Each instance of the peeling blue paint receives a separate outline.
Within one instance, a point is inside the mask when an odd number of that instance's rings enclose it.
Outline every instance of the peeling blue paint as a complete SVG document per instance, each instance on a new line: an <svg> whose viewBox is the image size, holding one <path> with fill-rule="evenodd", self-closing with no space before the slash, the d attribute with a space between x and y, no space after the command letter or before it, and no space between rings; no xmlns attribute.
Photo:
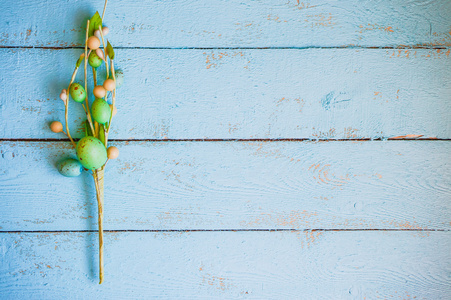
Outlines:
<svg viewBox="0 0 451 300"><path fill-rule="evenodd" d="M323 107L325 110L329 110L330 108L330 104L332 100L334 97L334 92L331 92L326 95L326 96L322 98L321 103Z"/></svg>
<svg viewBox="0 0 451 300"><path fill-rule="evenodd" d="M330 110L331 107L335 107L337 105L336 104L350 101L351 99L346 96L348 94L345 92L339 92L339 93L332 91L322 98L321 101L322 107L326 110Z"/></svg>

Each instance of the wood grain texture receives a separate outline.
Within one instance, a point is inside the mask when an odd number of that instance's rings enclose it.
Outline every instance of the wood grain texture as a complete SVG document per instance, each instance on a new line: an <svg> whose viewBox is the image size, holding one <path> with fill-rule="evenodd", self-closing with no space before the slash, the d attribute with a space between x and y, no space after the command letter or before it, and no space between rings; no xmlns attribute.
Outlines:
<svg viewBox="0 0 451 300"><path fill-rule="evenodd" d="M111 137L118 139L186 139L222 138L227 139L280 138L335 139L388 138L410 135L425 138L451 138L451 77L449 72L451 65L450 50L321 49L293 50L256 49L248 50L142 50L118 49L116 66L124 68L125 83L118 91L118 112ZM73 63L82 50L0 49L0 59L8 72L0 73L0 138L66 138L61 134L53 134L47 126L53 120L64 120L64 106L58 96L62 88L66 86L73 71ZM72 134L81 137L84 112L80 105L71 101Z"/></svg>
<svg viewBox="0 0 451 300"><path fill-rule="evenodd" d="M48 123L63 119L63 107L58 95L70 77L83 40L85 19L103 8L104 0L28 1L3 1L0 11L0 58L4 71L0 73L0 235L0 299L397 299L451 299L451 141L362 141L303 142L297 141L249 142L245 139L451 139L451 49L451 0L352 0L348 1L238 0L109 1L105 23L112 31L108 37L117 49L116 64L125 71L125 84L119 91L119 111L111 138L126 140L114 143L122 151L118 160L109 162L106 177L105 222L105 239L106 281L101 287L97 283L97 234L85 232L97 229L93 180L87 172L77 178L62 178L54 165L63 158L75 156L68 143L41 140L65 138L49 132ZM74 136L81 137L82 108L71 102L71 112L75 112ZM169 139L228 139L233 141L163 141ZM34 142L13 140L42 139Z"/></svg>
<svg viewBox="0 0 451 300"><path fill-rule="evenodd" d="M447 0L431 0L361 1L357 0L343 1L321 0L311 1L283 0L249 1L233 0L189 1L185 0L163 1L109 1L105 23L112 30L109 37L115 46L135 47L312 47L363 46L390 47L402 45L411 46L451 46L451 3ZM19 1L5 1L0 12L0 46L62 47L80 46L83 39L83 30L86 20L97 10L103 10L103 0L89 1L84 3L74 0L69 1L47 0L34 3Z"/></svg>
<svg viewBox="0 0 451 300"><path fill-rule="evenodd" d="M451 229L451 152L450 141L375 141L371 142L124 142L116 143L121 153L117 161L109 161L105 175L105 229L125 230L132 229L326 229ZM2 205L0 222L1 230L96 230L96 206L92 177L87 173L77 178L67 178L60 175L55 166L58 160L75 155L68 142L0 142L0 194Z"/></svg>
<svg viewBox="0 0 451 300"><path fill-rule="evenodd" d="M451 271L451 232L445 232L249 232L177 232L173 233L106 233L105 265L106 279L100 287L96 281L96 234L78 233L2 233L0 243L3 253L0 259L0 295L2 299L63 299L67 298L96 299L363 299L449 299L451 295L450 275Z"/></svg>

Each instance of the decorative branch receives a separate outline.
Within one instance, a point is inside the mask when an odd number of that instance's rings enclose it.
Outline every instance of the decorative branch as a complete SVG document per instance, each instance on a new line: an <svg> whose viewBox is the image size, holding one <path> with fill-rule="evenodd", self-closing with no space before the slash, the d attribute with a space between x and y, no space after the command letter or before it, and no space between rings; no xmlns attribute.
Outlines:
<svg viewBox="0 0 451 300"><path fill-rule="evenodd" d="M87 21L84 51L78 59L67 90L63 89L60 96L65 106L65 133L61 122L55 121L50 124L50 129L54 132L61 132L68 137L76 152L77 159L70 158L62 161L58 164L58 169L61 174L68 177L78 176L85 170L91 170L95 186L98 209L99 249L99 285L104 281L104 257L103 224L104 182L104 174L107 161L117 158L120 150L113 146L108 147L108 137L111 127L112 119L116 112L116 90L123 82L123 72L114 68L114 50L110 43L105 44L104 36L108 34L108 28L102 25L106 7L108 1L105 2L102 19L97 11L91 19ZM69 107L69 98L82 105L86 115L85 128L85 136L76 143L71 136L68 123ZM92 92L95 99L90 106L88 88L88 62L92 69L94 88ZM106 77L102 85L98 85L97 69L105 62ZM75 81L77 73L82 61L84 61L84 87ZM112 104L109 104L107 92L112 95ZM99 48L102 40L103 51ZM108 62L108 56L111 64L111 71ZM113 78L109 78L110 70Z"/></svg>

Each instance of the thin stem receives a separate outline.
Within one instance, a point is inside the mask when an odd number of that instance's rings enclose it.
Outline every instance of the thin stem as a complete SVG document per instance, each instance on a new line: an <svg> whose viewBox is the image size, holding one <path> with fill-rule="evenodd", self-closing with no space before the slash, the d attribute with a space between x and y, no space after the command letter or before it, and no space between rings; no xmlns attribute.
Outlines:
<svg viewBox="0 0 451 300"><path fill-rule="evenodd" d="M86 107L85 110L87 117L88 122L90 125L92 132L95 132L94 129L89 108L88 92L87 85L87 70L88 56L87 43L89 35L89 28L90 20L88 20L87 23L86 31L85 48L84 70L84 74L85 88L86 94L85 103Z"/></svg>
<svg viewBox="0 0 451 300"><path fill-rule="evenodd" d="M105 14L105 12L108 0L105 0L104 9L103 8L102 18L102 22Z"/></svg>
<svg viewBox="0 0 451 300"><path fill-rule="evenodd" d="M95 132L93 132L94 136L97 138L99 138L99 126L98 122L94 120L94 124ZM92 68L93 74L94 86L97 86L97 75L96 70L93 66Z"/></svg>
<svg viewBox="0 0 451 300"><path fill-rule="evenodd" d="M88 113L89 107L86 107L85 104L82 103L82 106L84 110L88 120L89 120L89 114ZM91 49L88 53L88 58L90 53L91 53ZM89 121L87 122L90 123ZM91 127L92 129L92 126Z"/></svg>
<svg viewBox="0 0 451 300"><path fill-rule="evenodd" d="M96 193L98 205L98 214L99 246L99 284L103 283L104 271L103 246L103 177L104 173L103 169L98 169L93 171L93 175L96 188Z"/></svg>
<svg viewBox="0 0 451 300"><path fill-rule="evenodd" d="M84 110L87 117L88 117L88 114L87 109L84 103L83 102L82 106Z"/></svg>
<svg viewBox="0 0 451 300"><path fill-rule="evenodd" d="M107 143L111 125L112 120L113 116L113 111L115 107L116 91L116 81L114 65L114 60L111 60L111 69L112 75L115 85L112 95L112 104L113 110L112 110L110 115L110 119L108 123L108 128L105 133L105 143Z"/></svg>
<svg viewBox="0 0 451 300"><path fill-rule="evenodd" d="M94 86L94 87L97 86L97 77L96 68L92 67L93 74Z"/></svg>
<svg viewBox="0 0 451 300"><path fill-rule="evenodd" d="M78 67L76 67L73 73L70 81L69 86L67 90L67 97L65 101L64 100L65 108L65 125L67 134L65 133L68 136L72 143L74 147L75 148L76 148L76 144L72 138L70 134L70 132L68 124L68 119L69 103L70 87L74 80L78 70Z"/></svg>
<svg viewBox="0 0 451 300"><path fill-rule="evenodd" d="M107 75L107 80L109 77L109 71L108 60L106 56L107 56L106 47L105 45L103 32L101 27L99 24L99 29L101 37L104 50L104 55L106 67Z"/></svg>
<svg viewBox="0 0 451 300"><path fill-rule="evenodd" d="M69 127L67 124L68 124L68 102L70 101L66 101L65 108L65 119L67 135L71 141L74 147L75 148L76 148L76 144L72 138L70 134Z"/></svg>
<svg viewBox="0 0 451 300"><path fill-rule="evenodd" d="M98 222L99 244L99 284L102 284L104 275L104 252L103 247L104 249L103 238L103 173L103 166L99 175L99 169L93 170L92 175L94 180L96 191L96 196L98 204Z"/></svg>
<svg viewBox="0 0 451 300"><path fill-rule="evenodd" d="M63 129L61 132L65 135L66 135L66 137L70 138L72 143L73 143L73 145L76 149L76 145L74 141L68 136L66 132L65 133ZM107 160L108 162L108 159Z"/></svg>
<svg viewBox="0 0 451 300"><path fill-rule="evenodd" d="M71 79L70 83L74 83L73 82L75 79L75 77L78 71L79 67L76 67L71 77ZM83 56L82 55L84 56L85 55L83 54L79 56ZM69 92L69 89L66 91Z"/></svg>

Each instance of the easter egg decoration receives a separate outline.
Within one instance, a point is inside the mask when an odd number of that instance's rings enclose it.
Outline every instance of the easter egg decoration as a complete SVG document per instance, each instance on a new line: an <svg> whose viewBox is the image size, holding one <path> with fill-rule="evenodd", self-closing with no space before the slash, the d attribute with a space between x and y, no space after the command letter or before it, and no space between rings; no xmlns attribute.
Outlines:
<svg viewBox="0 0 451 300"><path fill-rule="evenodd" d="M102 26L107 2L106 0L102 17L97 11L87 22L84 43L84 50L77 59L68 87L60 92L59 97L65 105L65 125L58 121L50 123L50 130L56 133L62 133L67 136L75 151L78 160L71 158L63 160L57 164L58 172L67 177L79 176L86 168L95 182L96 196L98 205L99 257L99 283L103 283L104 275L103 210L104 194L104 175L107 162L118 157L119 151L116 147L108 147L108 141L113 117L116 111L116 88L123 83L123 72L118 70L116 75L114 64L115 55L113 46L103 37L109 33L108 27ZM76 102L81 103L86 119L84 123L84 136L77 142L72 138L69 128L69 96ZM80 67L84 68L84 85L75 82ZM91 70L94 89L88 91L88 74ZM103 71L97 74L98 67ZM95 98L90 99L93 94ZM102 75L102 79L97 75Z"/></svg>
<svg viewBox="0 0 451 300"><path fill-rule="evenodd" d="M95 36L100 39L101 37L100 29L99 31L98 29L94 31L94 36Z"/></svg>
<svg viewBox="0 0 451 300"><path fill-rule="evenodd" d="M112 146L107 149L107 153L108 159L116 159L119 155L119 151L117 147L113 146Z"/></svg>
<svg viewBox="0 0 451 300"><path fill-rule="evenodd" d="M101 98L97 98L93 103L91 108L92 112L92 116L96 122L100 124L104 124L108 122L110 118L111 114L111 110L109 105L108 104L105 100Z"/></svg>
<svg viewBox="0 0 451 300"><path fill-rule="evenodd" d="M100 67L103 61L104 60L97 55L97 51L92 51L88 59L89 65L95 68L96 68ZM97 50L99 50L98 48Z"/></svg>
<svg viewBox="0 0 451 300"><path fill-rule="evenodd" d="M91 50L95 50L99 48L100 46L100 40L99 38L95 36L90 36L87 42L87 44L89 49Z"/></svg>
<svg viewBox="0 0 451 300"><path fill-rule="evenodd" d="M77 160L72 158L68 158L58 163L57 168L60 174L67 177L75 177L80 175L83 171L83 167L81 163Z"/></svg>
<svg viewBox="0 0 451 300"><path fill-rule="evenodd" d="M58 133L63 131L63 127L62 123L58 121L55 121L51 123L50 126L51 131L55 133Z"/></svg>
<svg viewBox="0 0 451 300"><path fill-rule="evenodd" d="M91 170L95 170L101 168L105 163L107 159L107 154L106 149L103 143L98 139L92 136L88 136L81 139L77 144L76 152L79 160L82 165L87 169Z"/></svg>
<svg viewBox="0 0 451 300"><path fill-rule="evenodd" d="M104 87L99 85L100 86L95 86L93 90L93 93L96 98L101 98L105 97L106 93L106 91Z"/></svg>
<svg viewBox="0 0 451 300"><path fill-rule="evenodd" d="M86 97L86 90L78 83L72 83L70 86L70 95L74 101L78 102L80 103L84 101Z"/></svg>
<svg viewBox="0 0 451 300"><path fill-rule="evenodd" d="M97 56L103 60L105 59L105 56L103 51L101 51L103 50L99 48L98 50L97 48L95 52Z"/></svg>
<svg viewBox="0 0 451 300"><path fill-rule="evenodd" d="M105 90L109 91L113 91L115 88L115 83L113 79L106 79L104 82L103 86L105 89Z"/></svg>
<svg viewBox="0 0 451 300"><path fill-rule="evenodd" d="M106 36L109 32L109 28L107 27L103 27L102 30L103 36Z"/></svg>
<svg viewBox="0 0 451 300"><path fill-rule="evenodd" d="M60 94L60 96L59 96L62 101L66 101L67 99L67 95L66 90L63 90Z"/></svg>

